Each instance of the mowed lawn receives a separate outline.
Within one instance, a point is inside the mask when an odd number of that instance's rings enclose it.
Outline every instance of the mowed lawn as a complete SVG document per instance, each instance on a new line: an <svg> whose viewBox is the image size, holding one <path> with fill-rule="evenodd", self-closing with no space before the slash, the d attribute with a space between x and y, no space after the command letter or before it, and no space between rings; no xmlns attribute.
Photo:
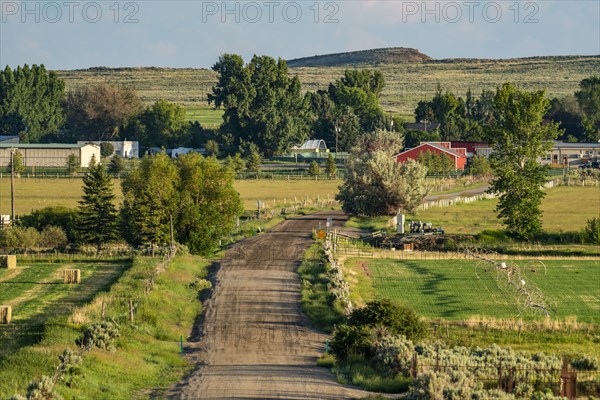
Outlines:
<svg viewBox="0 0 600 400"><path fill-rule="evenodd" d="M365 300L376 298L389 299L412 308L421 315L434 319L462 320L477 316L500 318L542 319L544 315L537 311L526 312L522 315L523 308L519 308L514 293L498 280L503 278L492 268L486 267L474 261L459 260L435 261L411 261L371 259L367 260L348 260L347 265L353 275L362 275L354 290L361 292ZM545 269L539 262L529 261L517 261L513 264L521 267L524 279L529 286L536 285L554 308L552 318L564 319L573 316L583 322L600 322L600 265L599 261L566 260L544 260Z"/></svg>
<svg viewBox="0 0 600 400"><path fill-rule="evenodd" d="M543 229L549 232L572 231L579 231L583 229L588 219L600 216L600 187L558 187L546 190L546 196L542 203L543 217L542 215ZM497 199L493 199L447 207L437 207L418 212L409 218L433 223L444 228L447 233L470 233L475 234L487 229L502 229L502 221L496 217L495 208L497 204Z"/></svg>
<svg viewBox="0 0 600 400"><path fill-rule="evenodd" d="M300 201L307 198L312 199L333 199L337 193L341 180L290 180L241 180L235 182L234 186L241 196L244 203L244 208L248 210L256 210L257 200L262 200L266 207L271 207L274 201L279 205L285 201L289 204L295 200ZM82 195L82 179L45 179L23 178L15 180L15 208L18 215L28 214L32 211L49 206L57 206L76 207ZM10 180L3 177L0 181L0 214L10 214L11 210L10 199ZM114 181L114 191L119 205L121 203L122 197L119 180Z"/></svg>

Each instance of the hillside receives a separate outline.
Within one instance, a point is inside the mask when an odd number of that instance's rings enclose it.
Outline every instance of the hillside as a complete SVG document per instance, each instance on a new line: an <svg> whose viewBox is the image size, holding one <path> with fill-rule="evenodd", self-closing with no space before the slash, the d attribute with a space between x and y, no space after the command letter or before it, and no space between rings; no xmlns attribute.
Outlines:
<svg viewBox="0 0 600 400"><path fill-rule="evenodd" d="M420 52L416 49L396 47L394 48L385 48L357 51L312 56L294 59L287 61L288 66L293 68L298 67L331 67L342 66L365 65L391 64L406 63L416 63L430 60L432 58Z"/></svg>
<svg viewBox="0 0 600 400"><path fill-rule="evenodd" d="M381 97L381 102L385 110L410 120L418 101L432 98L439 83L442 88L463 96L469 87L476 95L484 89L493 90L503 82L511 81L528 90L544 89L550 97L561 97L571 95L576 91L581 80L597 73L600 68L600 56L565 56L561 57L539 57L503 60L456 59L369 65L361 63L360 68L372 68L381 71L384 76L386 84ZM93 68L84 70L56 71L66 82L67 90L75 86L105 83L134 88L146 104L162 98L185 106L189 111L189 117L209 126L215 126L220 120L221 112L211 112L207 103L207 95L218 78L213 70L188 68L173 69L169 68ZM311 91L327 88L328 84L342 76L346 66L329 67L295 67L290 69L290 73L299 77L305 91Z"/></svg>

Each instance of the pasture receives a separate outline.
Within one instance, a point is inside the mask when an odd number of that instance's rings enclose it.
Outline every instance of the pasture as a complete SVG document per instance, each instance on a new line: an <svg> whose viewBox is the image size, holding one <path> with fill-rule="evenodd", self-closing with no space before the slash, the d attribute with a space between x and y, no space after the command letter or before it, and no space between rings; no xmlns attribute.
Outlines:
<svg viewBox="0 0 600 400"><path fill-rule="evenodd" d="M361 298L367 301L374 298L389 299L412 308L419 314L431 319L462 320L478 317L503 319L510 318L532 320L545 318L538 310L525 310L519 306L513 293L502 284L503 275L489 267L485 268L476 261L464 260L414 260L351 259L345 265L354 281L353 287L355 298ZM516 261L514 265L520 266L525 281L537 286L553 309L551 317L558 320L576 319L581 322L600 322L600 266L597 261L566 260L545 260L543 264L533 261Z"/></svg>
<svg viewBox="0 0 600 400"><path fill-rule="evenodd" d="M257 200L263 200L266 207L271 207L274 200L277 205L283 205L285 200L290 204L295 198L299 201L308 197L311 201L319 197L323 199L334 198L338 191L337 187L342 183L338 180L321 180L317 181L305 179L301 180L239 180L233 185L240 194L244 204L244 208L248 210L256 210ZM82 179L48 179L22 178L16 180L15 186L16 206L16 213L20 215L27 214L34 210L50 206L56 206L77 207L82 194ZM10 214L10 181L7 177L0 180L0 214ZM114 190L118 205L122 199L122 195L119 180L114 180Z"/></svg>
<svg viewBox="0 0 600 400"><path fill-rule="evenodd" d="M55 282L61 269L66 268L68 264L50 263L25 263L18 276L8 277L13 271L0 270L0 294L3 300L24 298L27 293L31 293L29 320L43 311L44 315L35 326L15 319L27 310L23 307L13 308L13 325L0 327L0 399L4 399L16 393L24 393L30 381L43 375L52 375L58 361L58 355L66 348L76 349L75 339L81 336L83 326L102 320L102 302L106 304L105 319L118 324L121 335L117 342L115 351L93 349L84 353L84 362L67 381L58 385L57 392L65 399L114 399L149 398L145 388L152 387L159 391L180 379L190 367L179 353L179 340L182 335L185 340L201 308L198 298L199 290L192 283L206 276L210 261L192 255L183 255L175 258L164 272L155 277L153 290L147 292L145 283L153 275L160 258L138 258L134 260L73 262L70 266L82 268L82 284L66 288ZM3 355L1 349L14 342L13 337L34 337L37 345L18 347ZM135 322L130 323L127 302L133 299ZM17 288L5 292L10 284ZM54 311L59 309L65 312L58 314Z"/></svg>
<svg viewBox="0 0 600 400"><path fill-rule="evenodd" d="M380 100L385 112L392 112L408 120L414 120L414 110L419 100L432 98L439 83L442 88L462 96L470 87L476 95L484 89L493 90L502 83L510 81L527 90L544 89L550 97L561 97L574 94L581 80L597 73L600 63L599 56L569 56L565 57L543 57L503 60L436 60L420 63L384 64L371 67L382 72L387 83ZM218 120L217 114L199 110L208 107L207 95L217 80L217 74L210 69L126 68L110 69L98 68L85 70L57 71L58 75L65 80L67 90L77 86L106 83L135 89L143 101L148 104L160 99L178 103L189 109L188 118L211 127ZM290 74L299 77L304 91L314 91L327 88L328 84L341 77L345 67L321 67L317 68L290 68Z"/></svg>
<svg viewBox="0 0 600 400"><path fill-rule="evenodd" d="M8 326L0 325L0 355L13 351L24 345L32 344L39 340L43 333L44 324L48 319L69 314L76 307L83 303L90 301L97 293L108 289L132 263L128 260L79 261L62 263L42 262L29 262L26 257L24 261L18 260L19 265L17 269L10 270L0 269L0 304L12 306L13 323ZM68 285L63 283L63 270L70 268L81 269L81 283Z"/></svg>
<svg viewBox="0 0 600 400"><path fill-rule="evenodd" d="M579 231L583 229L588 219L600 216L600 191L598 187L559 187L546 190L546 196L543 200L541 208L543 213L542 219L544 231L551 232ZM497 204L497 199L489 199L467 204L461 204L449 207L437 207L417 212L408 218L424 221L429 221L444 228L447 233L475 234L485 230L491 230L502 229L502 221L496 218L495 208Z"/></svg>

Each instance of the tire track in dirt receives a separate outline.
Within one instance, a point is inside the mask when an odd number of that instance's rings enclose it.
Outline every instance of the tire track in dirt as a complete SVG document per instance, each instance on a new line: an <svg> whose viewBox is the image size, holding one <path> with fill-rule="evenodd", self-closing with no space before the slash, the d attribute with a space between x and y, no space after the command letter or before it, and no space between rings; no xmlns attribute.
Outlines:
<svg viewBox="0 0 600 400"><path fill-rule="evenodd" d="M311 244L311 231L320 224L324 227L327 217L334 217L334 226L341 227L346 219L341 212L330 211L289 219L267 233L240 242L227 251L220 264L212 297L206 302L202 330L202 339L188 347L189 358L197 366L191 374L164 395L170 399L344 399L364 397L367 392L338 384L328 369L316 367L316 359L324 350L325 335L313 329L300 307L300 281L296 272L305 251Z"/></svg>

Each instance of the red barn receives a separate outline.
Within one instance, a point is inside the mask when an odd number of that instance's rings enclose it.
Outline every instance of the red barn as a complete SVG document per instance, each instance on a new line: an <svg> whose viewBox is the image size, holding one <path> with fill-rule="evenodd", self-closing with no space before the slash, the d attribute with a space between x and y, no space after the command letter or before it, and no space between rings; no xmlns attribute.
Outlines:
<svg viewBox="0 0 600 400"><path fill-rule="evenodd" d="M407 161L408 159L417 160L420 155L428 151L437 154L443 154L446 156L451 158L454 162L455 170L464 170L467 162L467 152L465 148L450 148L450 142L423 142L418 146L407 150L394 156L395 160L400 163Z"/></svg>

